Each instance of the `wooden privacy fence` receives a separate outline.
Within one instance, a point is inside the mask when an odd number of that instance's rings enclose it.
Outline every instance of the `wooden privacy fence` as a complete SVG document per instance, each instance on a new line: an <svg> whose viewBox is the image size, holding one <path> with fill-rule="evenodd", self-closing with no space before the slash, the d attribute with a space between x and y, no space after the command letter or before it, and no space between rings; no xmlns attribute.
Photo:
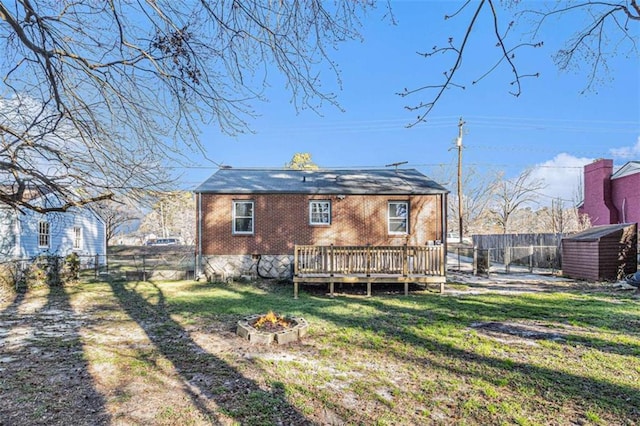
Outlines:
<svg viewBox="0 0 640 426"><path fill-rule="evenodd" d="M430 283L441 283L441 291L446 278L446 267L444 259L444 246L440 245L428 246L334 246L296 245L294 257L294 297L298 298L298 286L299 282L316 283L329 283L330 292L333 296L334 282L367 283L367 294L371 295L371 284L376 281L385 283L404 282L406 295L408 292L408 286L409 282Z"/></svg>

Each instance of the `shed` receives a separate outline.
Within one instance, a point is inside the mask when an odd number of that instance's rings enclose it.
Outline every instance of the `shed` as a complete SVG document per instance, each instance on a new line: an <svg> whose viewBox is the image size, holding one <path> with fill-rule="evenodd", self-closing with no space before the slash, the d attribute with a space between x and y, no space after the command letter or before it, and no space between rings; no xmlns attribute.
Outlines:
<svg viewBox="0 0 640 426"><path fill-rule="evenodd" d="M613 281L622 279L626 275L635 273L637 269L637 223L630 224L619 224L598 226L562 239L562 264L563 274L568 277L593 281Z"/></svg>

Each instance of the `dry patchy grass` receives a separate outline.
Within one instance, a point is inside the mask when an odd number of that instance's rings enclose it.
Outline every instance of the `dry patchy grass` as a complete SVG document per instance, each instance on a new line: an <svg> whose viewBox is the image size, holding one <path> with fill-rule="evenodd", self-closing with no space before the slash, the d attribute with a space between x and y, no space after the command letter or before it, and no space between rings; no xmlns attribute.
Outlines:
<svg viewBox="0 0 640 426"><path fill-rule="evenodd" d="M640 413L640 299L631 295L594 289L573 291L565 286L557 291L510 294L457 292L444 296L420 290L408 296L383 292L370 299L349 292L333 299L312 291L302 292L300 300L292 300L290 286L278 284L221 284L186 282L167 283L85 282L62 288L36 288L24 294L6 295L0 302L0 424L121 424L192 425L417 424L637 424ZM299 343L283 346L255 346L236 336L235 325L243 316L270 311L305 317L310 323L309 334Z"/></svg>

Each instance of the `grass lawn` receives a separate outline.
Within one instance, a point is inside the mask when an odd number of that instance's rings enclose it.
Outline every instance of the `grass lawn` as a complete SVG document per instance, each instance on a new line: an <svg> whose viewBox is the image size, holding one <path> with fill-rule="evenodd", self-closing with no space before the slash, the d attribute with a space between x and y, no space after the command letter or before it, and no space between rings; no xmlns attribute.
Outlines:
<svg viewBox="0 0 640 426"><path fill-rule="evenodd" d="M267 425L286 424L420 425L424 424L617 425L640 424L640 298L633 294L601 290L511 294L440 294L424 291L401 294L378 294L371 298L347 294L332 299L318 293L304 291L294 301L290 284L226 284L185 281L181 282L87 282L56 289L31 289L28 294L0 297L0 424L218 424ZM244 316L269 312L303 317L311 324L307 336L299 343L282 346L254 346L235 335L235 324Z"/></svg>

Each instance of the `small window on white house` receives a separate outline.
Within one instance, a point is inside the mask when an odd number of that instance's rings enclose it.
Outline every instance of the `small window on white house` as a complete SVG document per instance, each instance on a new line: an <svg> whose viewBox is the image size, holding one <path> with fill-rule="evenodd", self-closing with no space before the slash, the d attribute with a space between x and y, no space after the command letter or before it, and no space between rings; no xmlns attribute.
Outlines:
<svg viewBox="0 0 640 426"><path fill-rule="evenodd" d="M78 249L82 248L82 228L77 226L73 228L73 247L74 249Z"/></svg>
<svg viewBox="0 0 640 426"><path fill-rule="evenodd" d="M38 248L49 248L50 244L50 226L49 222L45 221L40 221L38 225Z"/></svg>
<svg viewBox="0 0 640 426"><path fill-rule="evenodd" d="M309 221L310 225L327 225L331 224L331 205L330 201L317 201L313 200L315 201L310 201L309 208L310 217Z"/></svg>
<svg viewBox="0 0 640 426"><path fill-rule="evenodd" d="M254 230L254 201L233 201L233 234L253 234Z"/></svg>
<svg viewBox="0 0 640 426"><path fill-rule="evenodd" d="M408 202L393 201L388 203L388 230L389 234L408 234Z"/></svg>

